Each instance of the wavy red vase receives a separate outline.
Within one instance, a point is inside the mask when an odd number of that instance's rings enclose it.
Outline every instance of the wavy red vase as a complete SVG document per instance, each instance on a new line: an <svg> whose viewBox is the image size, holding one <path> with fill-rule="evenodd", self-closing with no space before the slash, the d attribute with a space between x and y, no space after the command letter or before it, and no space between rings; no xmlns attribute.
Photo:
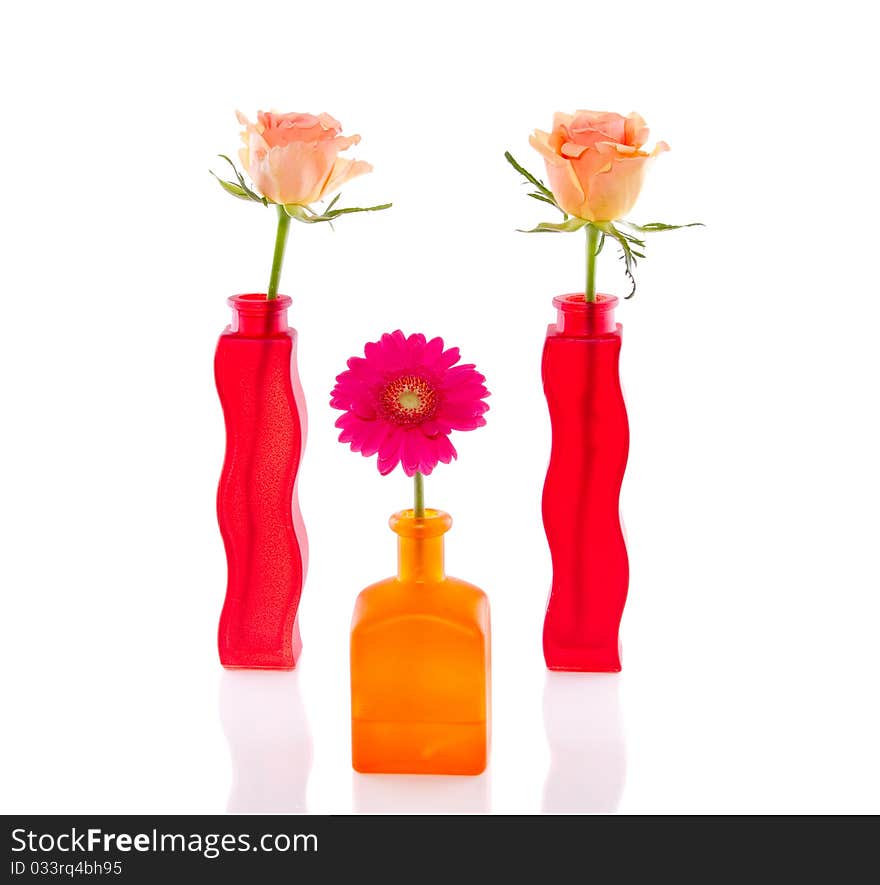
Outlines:
<svg viewBox="0 0 880 885"><path fill-rule="evenodd" d="M217 495L217 514L227 556L228 583L219 625L218 646L224 668L294 669L301 647L297 615L307 563L306 538L297 499L297 476L306 434L304 399L297 371L297 332L288 325L287 312L292 300L284 295L268 301L264 294L244 294L228 299L233 312L232 322L220 336L215 357L215 379L225 418L226 452Z"/></svg>
<svg viewBox="0 0 880 885"><path fill-rule="evenodd" d="M543 493L542 512L554 573L543 630L543 649L547 667L552 670L613 672L620 671L619 627L627 594L629 574L626 546L619 516L619 497L628 455L629 435L627 416L619 379L621 327L613 318L617 299L603 294L588 304L581 293L554 298L558 321L548 328L542 360L542 377L552 428L551 456Z"/></svg>

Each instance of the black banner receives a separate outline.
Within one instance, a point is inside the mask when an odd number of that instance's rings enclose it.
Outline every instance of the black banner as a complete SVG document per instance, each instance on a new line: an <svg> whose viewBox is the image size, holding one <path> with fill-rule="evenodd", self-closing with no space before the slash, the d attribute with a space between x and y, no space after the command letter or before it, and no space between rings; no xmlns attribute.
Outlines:
<svg viewBox="0 0 880 885"><path fill-rule="evenodd" d="M635 876L673 875L678 880L710 882L736 875L743 881L762 881L772 876L788 881L798 867L833 881L854 881L876 866L869 852L878 828L875 819L866 817L810 818L568 816L5 816L8 882L23 883L155 883L169 877L175 882L208 881L270 882L284 875L289 882L344 881L341 876L365 877L365 881L417 883L446 876L456 885L484 875L509 874L518 882L526 875L536 881L581 882L601 876L623 881Z"/></svg>

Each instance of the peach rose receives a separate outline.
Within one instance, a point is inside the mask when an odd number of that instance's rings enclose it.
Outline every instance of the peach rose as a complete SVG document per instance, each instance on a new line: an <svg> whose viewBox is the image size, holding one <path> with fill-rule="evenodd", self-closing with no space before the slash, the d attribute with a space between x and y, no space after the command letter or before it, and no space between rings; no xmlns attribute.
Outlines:
<svg viewBox="0 0 880 885"><path fill-rule="evenodd" d="M238 121L245 127L241 134L245 146L239 152L240 159L258 191L273 203L308 205L328 195L356 176L372 171L372 165L363 161L344 158L338 154L361 141L359 135L341 136L341 123L327 114L314 115L294 113L282 114L259 111L256 124L250 122L241 112L237 112Z"/></svg>
<svg viewBox="0 0 880 885"><path fill-rule="evenodd" d="M557 112L554 116L553 129L550 133L536 130L529 142L544 158L551 189L559 206L570 215L593 222L608 222L621 218L629 212L637 200L646 170L652 158L670 149L665 142L658 142L651 154L640 149L648 139L649 131L643 119L634 112L625 117L615 113L581 110L572 115Z"/></svg>

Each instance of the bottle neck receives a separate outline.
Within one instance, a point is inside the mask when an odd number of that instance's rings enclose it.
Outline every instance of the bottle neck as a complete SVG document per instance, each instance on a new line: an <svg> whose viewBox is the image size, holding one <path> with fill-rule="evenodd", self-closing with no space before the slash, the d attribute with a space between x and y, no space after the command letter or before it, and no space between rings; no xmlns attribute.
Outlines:
<svg viewBox="0 0 880 885"><path fill-rule="evenodd" d="M289 330L287 310L292 302L288 296L280 296L270 300L261 292L230 297L228 302L232 310L231 332L248 337L261 337L282 334Z"/></svg>
<svg viewBox="0 0 880 885"><path fill-rule="evenodd" d="M398 577L400 581L408 583L435 583L445 579L444 560L444 535L450 528L452 521L448 514L435 510L428 509L423 518L415 519L412 510L403 511L392 516L389 524L398 536Z"/></svg>
<svg viewBox="0 0 880 885"><path fill-rule="evenodd" d="M614 333L616 327L614 311L618 301L616 297L597 293L595 301L586 302L582 293L554 297L553 303L557 310L556 333L564 337L592 337Z"/></svg>
<svg viewBox="0 0 880 885"><path fill-rule="evenodd" d="M431 538L411 538L399 537L398 542L398 577L403 582L429 583L442 581L445 577L444 566L444 538L440 536Z"/></svg>

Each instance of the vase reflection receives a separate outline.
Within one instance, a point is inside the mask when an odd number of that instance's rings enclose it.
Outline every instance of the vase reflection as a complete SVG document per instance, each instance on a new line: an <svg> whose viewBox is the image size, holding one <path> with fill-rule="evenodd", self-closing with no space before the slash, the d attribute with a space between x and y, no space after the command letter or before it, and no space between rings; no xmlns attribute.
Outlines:
<svg viewBox="0 0 880 885"><path fill-rule="evenodd" d="M475 776L353 774L352 790L353 808L356 813L375 814L477 814L490 812L490 791L489 772Z"/></svg>
<svg viewBox="0 0 880 885"><path fill-rule="evenodd" d="M227 808L231 812L276 813L305 813L307 785L312 762L312 739L301 695L298 671L224 670L220 686L220 717L232 758L232 781Z"/></svg>
<svg viewBox="0 0 880 885"><path fill-rule="evenodd" d="M545 783L542 808L545 813L565 814L613 812L618 808L625 782L626 762L625 738L621 720L619 698L620 674L604 673L547 672L544 693L544 725L551 756L550 765Z"/></svg>

